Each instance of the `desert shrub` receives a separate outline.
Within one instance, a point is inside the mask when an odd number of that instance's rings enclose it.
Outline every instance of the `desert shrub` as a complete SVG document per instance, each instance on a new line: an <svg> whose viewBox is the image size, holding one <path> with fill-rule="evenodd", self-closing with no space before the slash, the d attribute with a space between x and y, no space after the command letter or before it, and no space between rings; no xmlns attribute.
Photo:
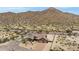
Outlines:
<svg viewBox="0 0 79 59"><path fill-rule="evenodd" d="M10 40L15 40L20 36L16 35L18 36L12 36L11 35Z"/></svg>
<svg viewBox="0 0 79 59"><path fill-rule="evenodd" d="M1 39L0 38L0 43L2 43Z"/></svg>
<svg viewBox="0 0 79 59"><path fill-rule="evenodd" d="M55 51L52 49L48 50L51 51Z"/></svg>
<svg viewBox="0 0 79 59"><path fill-rule="evenodd" d="M77 48L79 49L79 45Z"/></svg>
<svg viewBox="0 0 79 59"><path fill-rule="evenodd" d="M60 47L57 46L52 49L49 50L51 51L63 51L65 50Z"/></svg>
<svg viewBox="0 0 79 59"><path fill-rule="evenodd" d="M79 47L79 44L78 45Z"/></svg>
<svg viewBox="0 0 79 59"><path fill-rule="evenodd" d="M73 33L73 36L77 36L79 34L77 33Z"/></svg>
<svg viewBox="0 0 79 59"><path fill-rule="evenodd" d="M66 34L67 32L69 36L70 35L72 34L72 30L68 30L70 29L66 30Z"/></svg>
<svg viewBox="0 0 79 59"><path fill-rule="evenodd" d="M57 40L56 43L58 43Z"/></svg>
<svg viewBox="0 0 79 59"><path fill-rule="evenodd" d="M9 39L14 40L15 40L15 37L14 36Z"/></svg>
<svg viewBox="0 0 79 59"><path fill-rule="evenodd" d="M5 38L1 41L4 43L10 40L7 38Z"/></svg>
<svg viewBox="0 0 79 59"><path fill-rule="evenodd" d="M73 41L72 46L76 46L77 44L78 43L74 42Z"/></svg>
<svg viewBox="0 0 79 59"><path fill-rule="evenodd" d="M24 39L21 40L22 43L26 43L26 40Z"/></svg>
<svg viewBox="0 0 79 59"><path fill-rule="evenodd" d="M10 40L7 38L3 38L5 39L0 39L0 43L4 43Z"/></svg>

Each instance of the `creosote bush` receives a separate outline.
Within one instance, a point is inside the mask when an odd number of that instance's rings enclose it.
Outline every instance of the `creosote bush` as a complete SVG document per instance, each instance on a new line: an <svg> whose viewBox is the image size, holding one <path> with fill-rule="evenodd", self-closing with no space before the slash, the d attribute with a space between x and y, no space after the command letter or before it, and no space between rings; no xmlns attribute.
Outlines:
<svg viewBox="0 0 79 59"><path fill-rule="evenodd" d="M66 29L66 34L67 32L69 36L70 35L72 34L72 30L68 29L67 31Z"/></svg>
<svg viewBox="0 0 79 59"><path fill-rule="evenodd" d="M5 39L0 39L0 43L4 43L10 40L7 38L3 38Z"/></svg>
<svg viewBox="0 0 79 59"><path fill-rule="evenodd" d="M26 40L24 39L21 40L22 43L26 43Z"/></svg>

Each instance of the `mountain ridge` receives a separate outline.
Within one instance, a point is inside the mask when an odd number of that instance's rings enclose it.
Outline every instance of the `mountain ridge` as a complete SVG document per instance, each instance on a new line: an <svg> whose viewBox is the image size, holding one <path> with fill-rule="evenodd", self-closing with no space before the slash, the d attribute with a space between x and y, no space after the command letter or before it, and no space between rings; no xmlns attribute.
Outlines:
<svg viewBox="0 0 79 59"><path fill-rule="evenodd" d="M72 14L70 13L66 13L59 10L55 8L51 7L47 9L42 11L36 11L26 12L16 13L10 12L0 13L0 24L5 24L6 25L13 24L11 25L18 24L25 24L38 25L51 24L55 24L60 25L58 24L66 25L70 23L78 24L79 22L79 15Z"/></svg>

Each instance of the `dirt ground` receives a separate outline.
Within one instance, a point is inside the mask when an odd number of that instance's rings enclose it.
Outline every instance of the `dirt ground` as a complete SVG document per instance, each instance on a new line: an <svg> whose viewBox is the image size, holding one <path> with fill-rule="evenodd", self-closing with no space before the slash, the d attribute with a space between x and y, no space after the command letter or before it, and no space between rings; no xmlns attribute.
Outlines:
<svg viewBox="0 0 79 59"><path fill-rule="evenodd" d="M48 39L51 39L52 40L52 42L48 42L48 43L40 43L40 42L35 41L31 43L31 42L28 42L24 44L20 42L17 42L17 41L10 41L5 43L0 44L0 51L29 51L30 50L30 51L49 51L51 48L53 51L63 51L64 50L64 51L79 51L79 36L75 37L75 36L66 36L66 38L63 39L63 35L60 36L60 38L59 38L59 35L55 35L55 38L53 39L54 36L51 35L51 36L48 37ZM61 39L60 39L61 38Z"/></svg>
<svg viewBox="0 0 79 59"><path fill-rule="evenodd" d="M20 46L25 48L32 49L34 51L42 51L45 47L47 43L43 43L33 42L33 44L30 43L26 44L22 44L21 42Z"/></svg>

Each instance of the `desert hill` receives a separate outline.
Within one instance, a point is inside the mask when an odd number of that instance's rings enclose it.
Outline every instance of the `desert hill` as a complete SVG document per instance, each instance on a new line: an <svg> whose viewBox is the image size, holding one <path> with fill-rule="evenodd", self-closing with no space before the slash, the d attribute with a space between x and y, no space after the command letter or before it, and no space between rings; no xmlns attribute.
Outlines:
<svg viewBox="0 0 79 59"><path fill-rule="evenodd" d="M56 9L56 8L51 7L47 9L42 11L32 11L17 13L8 12L4 13L0 13L0 24L9 25L10 24L14 25L15 24L26 24L37 25L41 25L44 24L42 25L46 24L47 25L51 24L54 25L52 24L61 25L71 25L69 24L79 25L79 15L72 14L70 13L66 13Z"/></svg>

